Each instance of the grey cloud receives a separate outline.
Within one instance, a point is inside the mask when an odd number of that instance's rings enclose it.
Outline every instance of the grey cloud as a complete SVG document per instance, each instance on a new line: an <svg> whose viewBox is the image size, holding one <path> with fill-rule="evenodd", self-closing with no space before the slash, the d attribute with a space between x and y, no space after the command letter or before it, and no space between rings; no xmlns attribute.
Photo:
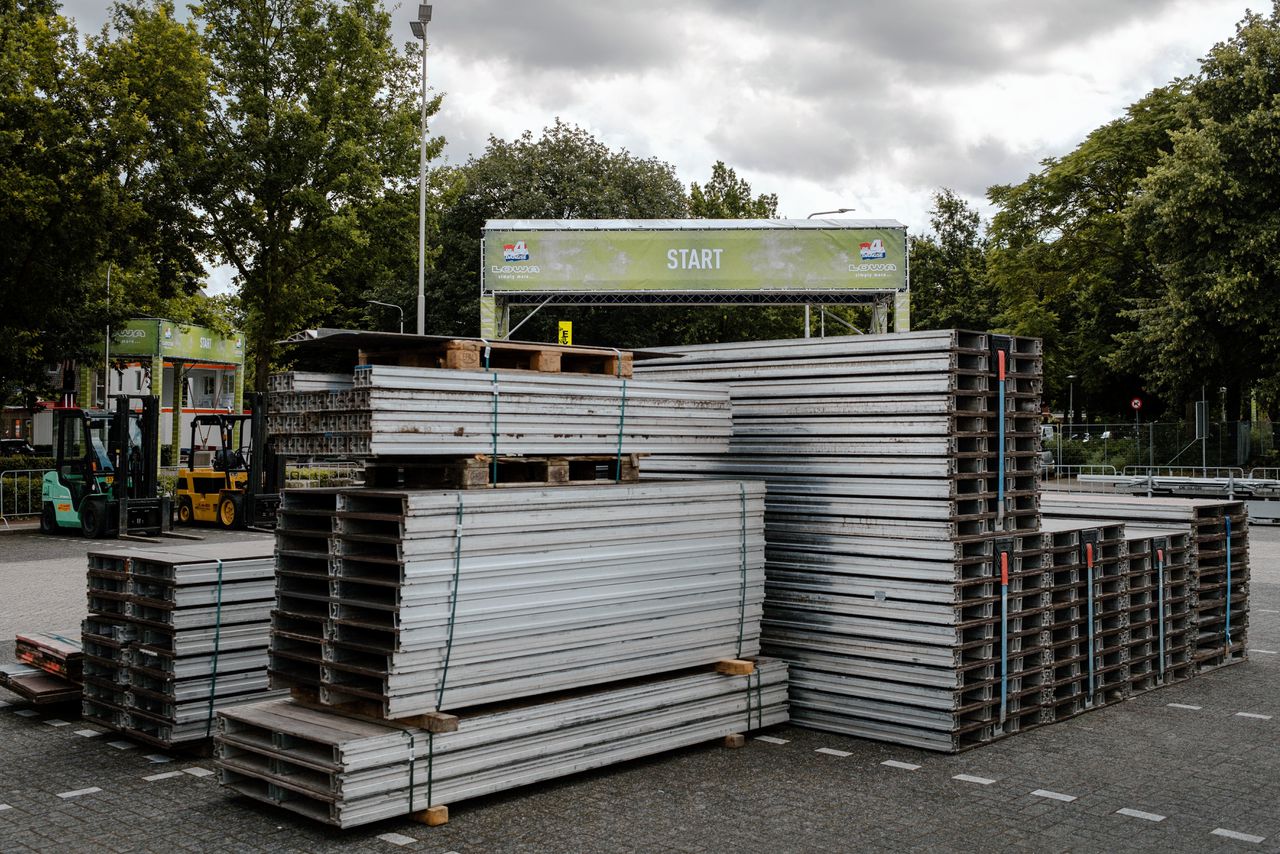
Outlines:
<svg viewBox="0 0 1280 854"><path fill-rule="evenodd" d="M494 0L476 0L472 3L435 3L429 33L434 47L462 58L500 58L521 67L594 72L630 72L663 65L680 56L681 46L664 23L672 17L659 11L662 3L639 4L585 3L568 0L528 0L519 4ZM404 21L404 31L415 4L407 2L394 16Z"/></svg>
<svg viewBox="0 0 1280 854"><path fill-rule="evenodd" d="M909 65L914 76L960 75L966 77L1014 67L1035 67L1040 53L1087 41L1103 31L1123 26L1132 20L1153 16L1176 4L1176 0L1040 0L988 0L978 3L941 3L936 0L903 0L893 5L848 4L847 0L811 0L783 5L769 0L712 0L722 14L753 22L756 26L782 36L821 41L834 56L873 57L893 65Z"/></svg>

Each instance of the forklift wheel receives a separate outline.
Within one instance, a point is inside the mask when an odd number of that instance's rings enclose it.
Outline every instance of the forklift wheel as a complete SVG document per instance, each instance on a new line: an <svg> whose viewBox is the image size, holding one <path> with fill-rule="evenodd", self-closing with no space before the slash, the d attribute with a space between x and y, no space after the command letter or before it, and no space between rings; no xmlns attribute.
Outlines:
<svg viewBox="0 0 1280 854"><path fill-rule="evenodd" d="M53 534L57 533L58 529L56 518L56 514L53 503L47 501L43 506L40 521L40 529L42 533L49 534Z"/></svg>
<svg viewBox="0 0 1280 854"><path fill-rule="evenodd" d="M95 501L85 501L82 505L80 513L82 533L88 539L101 539L106 535L107 527L106 508L101 504Z"/></svg>
<svg viewBox="0 0 1280 854"><path fill-rule="evenodd" d="M243 527L244 521L240 502L230 496L222 497L218 510L218 520L222 527L229 529Z"/></svg>
<svg viewBox="0 0 1280 854"><path fill-rule="evenodd" d="M191 524L193 517L193 510L192 505L189 499L184 498L180 500L177 511L177 517L179 522L183 524Z"/></svg>

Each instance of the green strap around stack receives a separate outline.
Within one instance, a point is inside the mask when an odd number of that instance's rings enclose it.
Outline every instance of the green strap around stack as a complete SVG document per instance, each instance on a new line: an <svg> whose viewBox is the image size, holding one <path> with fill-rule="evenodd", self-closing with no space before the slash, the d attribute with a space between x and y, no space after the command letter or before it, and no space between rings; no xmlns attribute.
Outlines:
<svg viewBox="0 0 1280 854"><path fill-rule="evenodd" d="M459 590L463 528L464 505L462 495L459 494L456 514L455 535L454 571L450 596L450 604L445 651L436 702L436 710L442 709L453 642L457 603Z"/></svg>
<svg viewBox="0 0 1280 854"><path fill-rule="evenodd" d="M211 734L214 711L220 641L222 594L223 578L223 560L217 559L216 599L214 643L211 664L211 683L209 691L209 699L207 712L205 737L208 738Z"/></svg>
<svg viewBox="0 0 1280 854"><path fill-rule="evenodd" d="M746 520L746 499L744 487L740 482L739 486L740 492L740 600L739 604L740 614L738 632L736 657L741 659L744 637L745 607L747 573L747 543Z"/></svg>

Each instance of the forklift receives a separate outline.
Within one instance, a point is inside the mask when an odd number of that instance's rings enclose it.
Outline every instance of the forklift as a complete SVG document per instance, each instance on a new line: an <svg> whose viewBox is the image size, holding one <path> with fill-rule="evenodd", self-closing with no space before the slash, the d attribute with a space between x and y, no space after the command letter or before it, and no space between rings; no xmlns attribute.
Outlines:
<svg viewBox="0 0 1280 854"><path fill-rule="evenodd" d="M192 420L187 470L180 472L175 497L178 522L182 524L214 523L226 528L273 529L279 501L279 486L284 480L284 459L270 451L265 440L265 396L260 393L245 396L251 412L243 414L221 413L198 415ZM197 438L202 429L218 439L210 459L197 466Z"/></svg>
<svg viewBox="0 0 1280 854"><path fill-rule="evenodd" d="M168 532L170 512L169 498L160 495L158 469L159 400L151 396L115 395L115 411L73 408L55 409L55 469L43 476L41 530L49 534L77 528L88 538L155 536ZM133 400L142 402L139 410L131 409Z"/></svg>

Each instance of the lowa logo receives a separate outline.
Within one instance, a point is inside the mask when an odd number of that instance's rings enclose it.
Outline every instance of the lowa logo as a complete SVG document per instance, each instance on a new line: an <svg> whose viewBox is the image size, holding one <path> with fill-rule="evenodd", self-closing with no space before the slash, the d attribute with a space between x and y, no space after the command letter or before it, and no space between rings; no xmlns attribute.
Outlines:
<svg viewBox="0 0 1280 854"><path fill-rule="evenodd" d="M123 329L118 332L118 336L122 339L144 339L146 336L146 331L143 329Z"/></svg>

